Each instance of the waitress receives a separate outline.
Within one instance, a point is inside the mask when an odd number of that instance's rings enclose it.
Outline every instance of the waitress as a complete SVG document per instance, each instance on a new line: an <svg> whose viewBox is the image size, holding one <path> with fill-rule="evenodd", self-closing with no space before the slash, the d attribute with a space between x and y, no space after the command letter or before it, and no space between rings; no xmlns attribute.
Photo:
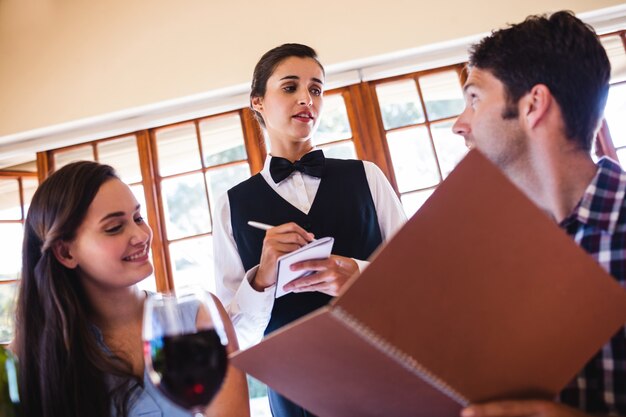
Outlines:
<svg viewBox="0 0 626 417"><path fill-rule="evenodd" d="M260 59L254 70L251 93L251 106L269 141L271 150L261 172L232 188L217 203L215 212L214 251L218 297L222 300L234 324L242 347L246 347L258 341L261 337L326 304L339 293L350 278L367 264L366 259L407 220L402 207L390 184L377 166L367 161L324 158L323 150L316 150L312 142L322 112L325 73L313 48L299 44L284 44L269 51ZM297 264L299 269L316 271L310 275L293 281L284 288L293 292L274 300L277 258L301 247L316 237L334 236L333 254L327 259L307 261ZM269 389L270 406L275 417L313 415ZM255 229L246 224L251 220L277 226L265 231Z"/></svg>

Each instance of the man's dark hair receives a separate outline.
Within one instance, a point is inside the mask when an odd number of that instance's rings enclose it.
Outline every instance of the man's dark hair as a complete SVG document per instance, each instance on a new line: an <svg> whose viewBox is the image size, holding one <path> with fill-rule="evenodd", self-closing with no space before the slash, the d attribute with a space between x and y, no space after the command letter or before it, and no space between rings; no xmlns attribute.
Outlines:
<svg viewBox="0 0 626 417"><path fill-rule="evenodd" d="M489 71L504 84L508 103L504 118L517 117L517 104L520 98L538 84L543 84L547 86L561 108L566 129L565 134L569 139L576 140L583 149L590 150L592 142L607 100L610 74L610 63L604 49L592 28L581 21L568 11L561 11L548 16L530 16L523 22L494 32L470 49L470 66Z"/></svg>
<svg viewBox="0 0 626 417"><path fill-rule="evenodd" d="M279 64L286 59L291 57L308 58L315 60L324 73L324 69L319 61L315 50L308 46L302 44L292 43L287 43L274 48L265 53L258 62L254 69L251 87L250 98L259 97L264 97L266 92L267 82ZM252 108L256 118L263 127L265 125L261 114Z"/></svg>

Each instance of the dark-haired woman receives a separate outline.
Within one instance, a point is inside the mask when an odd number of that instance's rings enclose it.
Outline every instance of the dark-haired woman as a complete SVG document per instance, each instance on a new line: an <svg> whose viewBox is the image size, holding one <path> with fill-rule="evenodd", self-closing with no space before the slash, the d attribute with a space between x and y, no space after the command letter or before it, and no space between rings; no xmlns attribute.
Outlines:
<svg viewBox="0 0 626 417"><path fill-rule="evenodd" d="M164 398L148 380L145 373L141 332L145 293L137 289L136 284L151 274L153 269L148 256L152 233L140 214L140 207L128 186L118 179L111 167L84 161L68 165L53 174L37 189L28 212L25 228L22 275L17 308L16 337L12 347L19 357L20 375L20 390L25 417L191 416L189 412L177 407ZM245 376L235 369L229 369L224 385L206 412L206 416L249 416ZM236 350L237 344L232 325L223 310L224 320L231 343L227 350Z"/></svg>
<svg viewBox="0 0 626 417"><path fill-rule="evenodd" d="M350 277L359 271L373 251L402 225L406 218L397 197L381 171L372 163L355 160L344 160L325 158L322 151L315 149L312 140L322 111L325 73L313 49L301 44L285 44L267 52L255 67L252 84L251 107L269 139L271 151L261 172L231 189L217 204L214 237L217 292L229 312L243 347L253 343L266 334L324 305L341 290ZM316 237L331 236L335 238L333 253L329 259L301 262L299 268L317 272L292 282L285 289L293 292L274 300L277 258L306 244ZM269 396L273 415L278 417L311 415L271 390ZM276 226L265 232L251 228L246 222L253 220Z"/></svg>

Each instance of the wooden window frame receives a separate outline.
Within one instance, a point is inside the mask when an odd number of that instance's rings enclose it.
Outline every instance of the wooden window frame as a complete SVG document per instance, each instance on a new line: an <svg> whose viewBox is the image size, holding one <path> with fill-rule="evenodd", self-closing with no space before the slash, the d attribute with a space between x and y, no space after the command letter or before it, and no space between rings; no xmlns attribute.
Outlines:
<svg viewBox="0 0 626 417"><path fill-rule="evenodd" d="M378 150L385 160L374 160L384 172L398 196L411 193L430 190L436 188L444 178L438 158L435 157L439 179L438 184L410 191L400 192L394 172L393 163L386 139L386 133L418 127L426 127L429 136L430 144L434 155L437 155L431 130L432 124L456 120L458 115L437 119L430 120L427 112L423 95L419 82L419 78L429 75L454 70L457 74L461 87L466 77L465 72L466 63L459 63L440 67L371 81L366 83L362 83L367 91L368 102L365 106L368 110L368 115L366 119L372 132L372 140L376 142ZM400 127L385 130L376 89L378 85L396 82L411 79L415 84L422 109L424 110L424 121Z"/></svg>
<svg viewBox="0 0 626 417"><path fill-rule="evenodd" d="M262 169L267 153L264 134L251 109L246 107L235 110L133 132L42 152L37 153L38 177L41 183L55 169L54 154L91 145L94 159L98 161L98 144L108 141L131 136L135 136L142 178L141 182L133 183L133 185L141 184L144 189L148 222L153 231L152 252L156 285L157 291L173 291L175 287L169 246L171 243L213 234L211 232L169 240L166 235L165 217L161 185L164 179L196 173L202 173L206 194L209 190L206 181L206 173L212 170L244 162L248 163L252 176ZM352 134L351 138L334 141L320 146L329 146L350 140L354 145L357 158L375 163L387 177L398 196L400 196L386 139L386 134L375 89L378 84L411 78L416 84L421 102L424 108L423 98L418 80L422 76L454 69L462 79L462 70L466 64L456 64L428 70L354 84L329 90L324 94L329 95L340 94L343 98ZM240 119L247 159L206 167L202 155L202 142L199 130L199 123L204 120L225 116L231 114L238 114ZM177 126L194 124L201 162L200 168L179 174L160 176L158 168L159 157L156 144L157 131ZM430 128L432 123L455 119L457 116L430 121L425 111L426 120L418 125L427 126L433 151L434 145ZM210 214L210 198L206 195ZM441 169L437 160L437 166L441 177Z"/></svg>
<svg viewBox="0 0 626 417"><path fill-rule="evenodd" d="M603 119L601 126L595 139L595 145L596 155L598 158L606 156L616 161L619 161L617 154L617 149L614 145L606 119ZM621 40L625 55L626 53L626 29L603 34L598 37L603 38L618 36ZM610 84L610 87L618 85L626 84L626 81L619 82Z"/></svg>
<svg viewBox="0 0 626 417"><path fill-rule="evenodd" d="M209 216L212 217L211 202L208 193L209 188L206 179L206 173L210 171L247 162L251 175L253 175L261 170L267 153L263 134L249 107L217 114L157 127L143 132L149 136L151 164L151 175L150 180L154 196L155 210L156 214L153 218L158 219L158 228L153 228L154 233L158 230L159 236L159 247L160 257L164 263L163 270L155 273L158 291L175 291L174 277L169 246L173 243L206 236L212 236L213 231L172 239L167 239L163 198L161 191L161 183L167 179L201 173L203 178L205 195L209 210ZM246 151L247 159L229 162L206 167L203 156L202 141L199 125L202 121L214 118L218 118L235 114L239 116ZM183 125L189 125L190 123L194 124L200 159L201 167L196 169L166 176L161 176L158 171L157 131ZM157 249L153 247L153 256Z"/></svg>
<svg viewBox="0 0 626 417"><path fill-rule="evenodd" d="M0 219L0 224L19 224L24 227L26 219L26 213L24 208L25 204L23 180L26 178L34 179L38 179L38 172L18 171L5 170L0 172L0 179L17 180L18 184L19 202L20 206L21 218L17 219L6 220ZM7 285L19 282L19 277L18 279L4 280L0 281L0 285Z"/></svg>
<svg viewBox="0 0 626 417"><path fill-rule="evenodd" d="M264 134L251 109L247 107L235 110L138 131L44 152L37 153L37 175L41 183L54 169L54 153L92 144L94 156L97 161L97 143L135 135L146 202L147 217L154 234L152 248L156 285L158 291L173 291L175 287L169 248L170 243L212 234L211 232L170 240L166 238L163 198L161 194L161 184L164 179L180 175L188 175L195 172L202 173L207 194L206 172L244 161L239 161L206 167L202 155L202 143L199 131L199 123L204 120L231 114L239 114L248 164L252 175L256 174L262 169L267 153ZM324 94L329 95L340 94L343 98L352 135L348 140L353 142L357 158L375 163L386 176L398 196L436 188L443 178L442 171L439 160L435 157L440 182L436 185L400 193L394 171L393 163L386 138L387 132L422 126L427 128L431 148L436 156L436 150L431 130L432 124L455 120L459 115L431 120L426 109L419 78L432 74L453 70L457 73L461 86L467 78L466 63L459 63L441 67L358 83L329 90ZM180 174L161 177L158 171L159 158L156 145L156 131L190 123L194 123L200 154L201 168ZM385 130L376 90L377 85L411 79L415 84L421 105L424 110L424 121L406 126ZM601 153L616 158L615 148L612 143L608 129L605 122L598 136ZM619 36L626 51L626 29L615 32L604 34L600 37ZM342 139L319 146L323 147L342 142ZM211 216L209 195L206 196Z"/></svg>

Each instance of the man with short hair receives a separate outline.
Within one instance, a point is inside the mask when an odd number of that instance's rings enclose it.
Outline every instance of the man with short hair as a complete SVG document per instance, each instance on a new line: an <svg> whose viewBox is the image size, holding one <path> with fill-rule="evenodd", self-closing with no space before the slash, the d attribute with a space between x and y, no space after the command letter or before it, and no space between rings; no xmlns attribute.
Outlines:
<svg viewBox="0 0 626 417"><path fill-rule="evenodd" d="M531 16L523 22L495 32L471 48L469 75L464 87L466 107L453 127L454 132L463 136L468 147L478 149L503 170L505 174L609 272L626 290L626 174L612 159L601 159L596 166L590 156L590 149L601 120L609 89L610 62L594 31L569 12L559 12L548 16ZM463 410L462 417L505 416L582 416L587 414L626 415L626 328L622 327L560 394L557 402L537 400L504 401L473 405Z"/></svg>

